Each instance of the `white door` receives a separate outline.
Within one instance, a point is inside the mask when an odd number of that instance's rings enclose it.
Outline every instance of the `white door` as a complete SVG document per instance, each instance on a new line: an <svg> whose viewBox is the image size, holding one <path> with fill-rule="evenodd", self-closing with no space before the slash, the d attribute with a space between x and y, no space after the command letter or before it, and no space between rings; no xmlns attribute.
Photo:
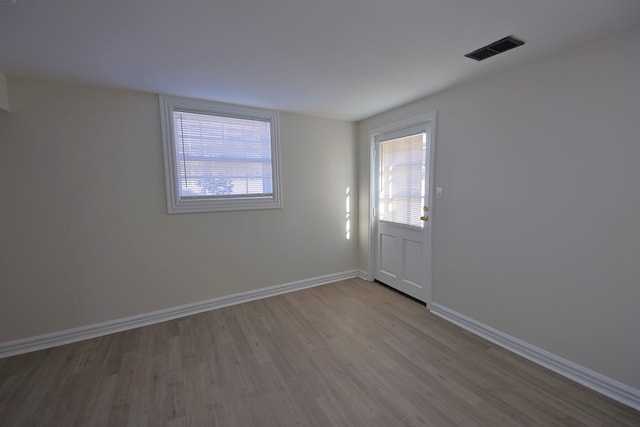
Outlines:
<svg viewBox="0 0 640 427"><path fill-rule="evenodd" d="M375 136L374 148L376 167L376 191L377 197L374 218L376 222L375 267L374 278L423 302L430 303L431 296L430 281L429 207L431 160L431 122Z"/></svg>

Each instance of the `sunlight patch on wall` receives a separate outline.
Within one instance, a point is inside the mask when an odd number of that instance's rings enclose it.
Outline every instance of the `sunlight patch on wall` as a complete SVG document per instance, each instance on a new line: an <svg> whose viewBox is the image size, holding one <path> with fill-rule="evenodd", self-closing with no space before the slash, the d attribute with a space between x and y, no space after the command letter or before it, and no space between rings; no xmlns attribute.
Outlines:
<svg viewBox="0 0 640 427"><path fill-rule="evenodd" d="M351 187L347 186L345 194L346 194L345 201L346 199L346 211L345 209L346 215L346 239L349 240L350 238L350 231L351 227L350 220L350 188Z"/></svg>

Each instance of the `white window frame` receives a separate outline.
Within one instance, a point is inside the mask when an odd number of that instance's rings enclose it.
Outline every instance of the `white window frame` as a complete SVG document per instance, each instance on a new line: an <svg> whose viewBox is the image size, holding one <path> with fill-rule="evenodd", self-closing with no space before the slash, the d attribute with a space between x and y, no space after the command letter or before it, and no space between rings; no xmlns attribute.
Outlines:
<svg viewBox="0 0 640 427"><path fill-rule="evenodd" d="M160 105L164 161L165 180L168 214L264 209L282 208L279 139L279 114L275 111L259 108L226 104L217 102L170 96L159 96ZM271 133L272 188L273 194L268 196L261 195L257 196L248 195L240 197L207 196L197 197L180 197L177 170L176 145L173 118L174 111L213 115L252 120L269 121Z"/></svg>

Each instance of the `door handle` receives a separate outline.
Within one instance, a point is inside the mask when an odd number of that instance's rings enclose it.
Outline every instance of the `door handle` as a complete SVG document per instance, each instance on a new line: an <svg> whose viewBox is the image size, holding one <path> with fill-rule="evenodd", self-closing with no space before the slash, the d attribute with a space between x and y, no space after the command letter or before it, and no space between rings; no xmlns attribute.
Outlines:
<svg viewBox="0 0 640 427"><path fill-rule="evenodd" d="M429 217L426 215L422 216L419 218L424 221L428 221Z"/></svg>

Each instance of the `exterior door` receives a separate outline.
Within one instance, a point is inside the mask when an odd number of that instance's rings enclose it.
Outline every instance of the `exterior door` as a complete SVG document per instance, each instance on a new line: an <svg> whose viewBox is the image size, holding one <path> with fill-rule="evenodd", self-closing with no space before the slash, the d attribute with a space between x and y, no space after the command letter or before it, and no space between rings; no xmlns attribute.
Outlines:
<svg viewBox="0 0 640 427"><path fill-rule="evenodd" d="M377 224L375 252L375 279L423 302L430 303L431 294L430 281L429 207L428 203L429 199L431 159L431 122L376 136L374 149L377 168L377 207L373 214Z"/></svg>

